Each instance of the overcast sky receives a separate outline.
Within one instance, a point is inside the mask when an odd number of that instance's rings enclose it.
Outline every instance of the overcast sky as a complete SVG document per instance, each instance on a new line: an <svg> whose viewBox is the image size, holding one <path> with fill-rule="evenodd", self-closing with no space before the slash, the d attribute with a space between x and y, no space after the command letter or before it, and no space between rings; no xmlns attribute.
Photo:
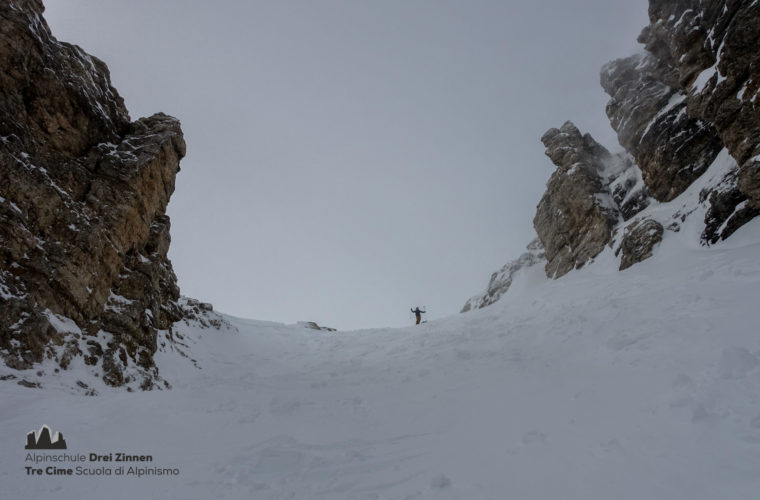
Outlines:
<svg viewBox="0 0 760 500"><path fill-rule="evenodd" d="M550 0L529 2L500 0L311 0L307 1L197 0L46 0L46 17L56 38L76 44L105 61L133 119L162 111L181 119L188 149L169 208L172 224L171 257L183 294L212 302L217 310L245 317L289 323L309 320L341 329L409 325L411 306L427 306L430 320L457 313L469 296L484 291L492 272L519 255L534 236L531 219L553 166L545 156L540 136L568 119L610 148L620 149L603 111L607 98L599 85L599 69L605 62L641 50L635 39L648 20L646 0Z"/></svg>

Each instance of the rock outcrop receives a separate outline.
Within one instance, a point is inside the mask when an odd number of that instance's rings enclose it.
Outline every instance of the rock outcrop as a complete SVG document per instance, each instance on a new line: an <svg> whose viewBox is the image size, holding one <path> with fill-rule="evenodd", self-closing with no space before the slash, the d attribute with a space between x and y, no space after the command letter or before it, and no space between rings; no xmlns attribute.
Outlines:
<svg viewBox="0 0 760 500"><path fill-rule="evenodd" d="M541 138L556 168L537 207L533 225L546 251L546 275L555 279L586 264L606 248L613 248L623 270L651 256L668 231L677 232L687 217L702 217L704 227L699 237L702 244L713 244L728 237L749 220L760 215L760 1L686 0L649 0L649 24L637 39L645 46L641 53L606 64L601 70L600 83L610 97L606 112L624 152L612 154L587 135L582 135L569 121L559 129L551 129ZM479 307L478 303L470 301L465 308Z"/></svg>
<svg viewBox="0 0 760 500"><path fill-rule="evenodd" d="M678 196L707 169L723 146L714 128L701 120L689 116L686 112L686 95L673 85L677 85L676 70L665 61L658 60L653 54L646 53L611 62L603 67L601 74L601 85L611 97L606 109L611 124L617 133L621 145L632 155L642 172L644 181L652 196L659 201L667 202Z"/></svg>
<svg viewBox="0 0 760 500"><path fill-rule="evenodd" d="M489 306L499 300L510 288L518 272L533 266L546 262L544 249L539 240L535 238L527 247L527 252L523 253L519 258L505 265L498 271L492 274L487 289L485 293L471 297L465 304L460 312L464 312Z"/></svg>
<svg viewBox="0 0 760 500"><path fill-rule="evenodd" d="M539 202L534 220L534 226L546 253L546 274L551 277L560 277L575 268L579 268L602 251L611 238L612 231L619 218L619 210L612 197L607 179L607 171L615 169L617 160L588 134L582 135L571 122L567 122L559 129L549 129L541 139L547 149L546 153L558 167L547 183L547 191Z"/></svg>
<svg viewBox="0 0 760 500"><path fill-rule="evenodd" d="M167 330L183 315L178 305L179 291L168 255L170 222L165 213L186 148L178 120L161 113L132 122L119 94L111 85L107 65L75 46L55 40L42 16L43 6L40 0L16 0L0 4L0 60L4 69L0 76L0 327L0 356L9 367L23 370L49 359L57 369L64 369L79 356L109 384L151 388L161 384L153 359L158 330Z"/></svg>
<svg viewBox="0 0 760 500"><path fill-rule="evenodd" d="M182 316L182 320L185 324L190 325L194 324L206 329L212 329L220 330L222 329L235 330L223 316L215 312L212 304L203 302L196 299L185 297L181 297L178 303Z"/></svg>
<svg viewBox="0 0 760 500"><path fill-rule="evenodd" d="M304 327L305 328L314 330L323 331L333 332L338 331L334 328L321 326L319 325L315 322L311 321L306 321L308 322L299 322L298 324Z"/></svg>
<svg viewBox="0 0 760 500"><path fill-rule="evenodd" d="M642 261L652 256L655 246L662 241L664 230L663 226L657 221L650 219L643 219L645 220L635 221L625 228L620 246L616 251L616 255L622 253L619 269L621 271L630 267L634 264Z"/></svg>
<svg viewBox="0 0 760 500"><path fill-rule="evenodd" d="M644 29L638 39L646 47L643 54L611 62L601 71L601 84L611 97L607 113L621 143L634 157L653 196L660 201L669 201L680 194L705 171L724 147L739 165L736 173L731 172L717 191L703 195L711 205L711 212L706 217L706 225L715 227L706 231L703 241L712 242L728 237L733 231L714 231L723 226L734 230L756 215L760 206L760 29L760 3L686 0L673 1L651 0L649 9L650 25Z"/></svg>
<svg viewBox="0 0 760 500"><path fill-rule="evenodd" d="M608 63L601 70L600 83L610 97L606 112L621 144L632 159L632 167L612 172L607 191L603 180L589 176L560 182L580 157L580 165L609 164L610 153L591 144L594 139L552 129L542 138L549 156L558 168L551 178L534 220L534 226L547 251L547 276L558 277L574 267L579 267L611 241L616 222L608 215L617 209L623 220L629 220L654 200L666 203L680 196L712 166L723 150L727 149L737 166L701 189L699 203L705 206L702 242L710 244L726 238L745 223L760 214L760 102L756 99L760 93L760 3L686 0L673 1L651 0L649 11L651 24L638 36L645 49L642 53ZM650 220L646 225L636 220L624 230L621 269L651 255L651 250L633 251L650 247L638 238L650 232L652 223L662 227L660 222ZM593 193L597 203L582 203L578 200L590 200ZM612 194L613 205L607 202L606 191ZM607 214L607 225L603 224L603 212Z"/></svg>
<svg viewBox="0 0 760 500"><path fill-rule="evenodd" d="M713 244L725 239L747 222L760 214L760 206L750 203L746 194L741 191L738 185L739 168L738 168L725 175L721 181L708 189L703 190L700 194L700 201L709 205L704 221L705 228L701 236L702 241L709 244Z"/></svg>
<svg viewBox="0 0 760 500"><path fill-rule="evenodd" d="M760 206L760 103L757 98L760 91L760 2L753 1L693 0L666 1L651 0L649 10L650 24L639 37L639 41L645 44L646 49L663 60L667 60L677 71L680 89L687 94L687 114L714 126L722 143L739 164L738 187L752 206Z"/></svg>

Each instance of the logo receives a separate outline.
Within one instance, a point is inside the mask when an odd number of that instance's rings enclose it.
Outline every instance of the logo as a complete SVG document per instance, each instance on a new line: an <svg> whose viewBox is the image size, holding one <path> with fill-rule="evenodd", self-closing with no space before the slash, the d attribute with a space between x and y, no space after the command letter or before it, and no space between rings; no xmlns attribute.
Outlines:
<svg viewBox="0 0 760 500"><path fill-rule="evenodd" d="M43 425L37 433L30 431L27 435L27 437L25 449L29 450L32 449L40 450L51 449L67 449L66 441L65 440L60 432L55 432L55 440L51 440L51 430L47 425Z"/></svg>

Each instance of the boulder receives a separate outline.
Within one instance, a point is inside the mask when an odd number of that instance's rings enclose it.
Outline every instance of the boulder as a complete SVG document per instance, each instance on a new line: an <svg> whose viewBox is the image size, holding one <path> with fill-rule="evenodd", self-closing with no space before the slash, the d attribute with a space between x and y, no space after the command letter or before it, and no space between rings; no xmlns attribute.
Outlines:
<svg viewBox="0 0 760 500"><path fill-rule="evenodd" d="M616 255L622 254L619 270L623 270L652 256L654 247L662 241L664 230L663 226L657 221L649 219L635 221L625 227L620 246L616 251Z"/></svg>

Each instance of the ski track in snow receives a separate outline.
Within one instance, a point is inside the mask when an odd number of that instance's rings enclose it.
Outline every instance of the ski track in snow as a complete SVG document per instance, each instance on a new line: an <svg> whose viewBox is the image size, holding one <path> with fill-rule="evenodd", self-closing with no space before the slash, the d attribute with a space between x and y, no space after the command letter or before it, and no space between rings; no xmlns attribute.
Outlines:
<svg viewBox="0 0 760 500"><path fill-rule="evenodd" d="M99 388L100 396L88 397L48 388L26 390L12 381L0 383L4 403L0 409L0 480L3 498L90 498L95 490L108 498L247 499L706 499L750 499L760 492L760 341L757 318L760 277L760 219L739 230L729 241L707 248L694 247L695 234L669 232L653 258L620 273L609 248L592 265L552 282L537 265L517 276L509 292L492 307L408 328L329 332L228 317L240 332L180 328L189 353L201 368L170 351L156 355L161 375L172 382L174 390L135 393ZM181 468L179 477L123 478L25 477L25 435L43 424L63 433L71 453L123 452L155 456L148 466Z"/></svg>

